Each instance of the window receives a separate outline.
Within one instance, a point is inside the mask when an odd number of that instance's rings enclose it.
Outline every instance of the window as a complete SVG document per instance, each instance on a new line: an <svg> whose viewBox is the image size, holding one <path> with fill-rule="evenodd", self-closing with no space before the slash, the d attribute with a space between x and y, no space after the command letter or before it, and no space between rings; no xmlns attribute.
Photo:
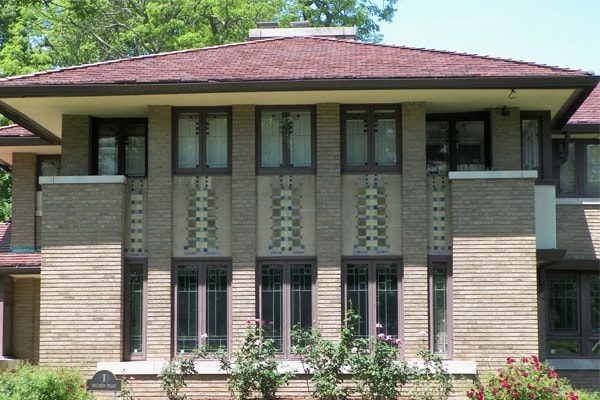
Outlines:
<svg viewBox="0 0 600 400"><path fill-rule="evenodd" d="M292 172L314 172L315 160L315 130L314 107L270 108L259 108L257 113L258 171L263 172L276 172L285 170Z"/></svg>
<svg viewBox="0 0 600 400"><path fill-rule="evenodd" d="M600 274L596 271L546 271L546 295L547 353L548 358L566 357L570 358L587 357L600 357Z"/></svg>
<svg viewBox="0 0 600 400"><path fill-rule="evenodd" d="M294 327L308 328L312 326L316 296L313 295L316 282L315 264L313 260L299 259L275 260L259 260L257 275L257 287L259 296L258 309L258 317L265 322L265 336L273 340L277 350L285 356L291 356L291 332Z"/></svg>
<svg viewBox="0 0 600 400"><path fill-rule="evenodd" d="M145 359L145 335L146 328L145 324L146 318L146 289L147 279L145 262L137 262L132 260L126 262L125 266L124 283L124 358L127 360L141 360Z"/></svg>
<svg viewBox="0 0 600 400"><path fill-rule="evenodd" d="M174 140L173 147L174 171L179 174L208 174L229 173L231 162L231 110L227 108L178 108L173 110Z"/></svg>
<svg viewBox="0 0 600 400"><path fill-rule="evenodd" d="M596 140L575 139L570 141L564 140L553 140L553 152L555 163L555 175L558 181L557 186L557 194L561 197L589 197L593 198L600 197L600 143Z"/></svg>
<svg viewBox="0 0 600 400"><path fill-rule="evenodd" d="M452 269L449 257L431 257L429 270L430 312L430 341L433 353L444 358L451 358L452 342Z"/></svg>
<svg viewBox="0 0 600 400"><path fill-rule="evenodd" d="M61 155L37 155L37 178L44 176L61 176ZM38 190L41 190L41 185L39 185L39 179L35 179L38 183Z"/></svg>
<svg viewBox="0 0 600 400"><path fill-rule="evenodd" d="M526 113L521 113L521 150L522 170L540 170L541 164L540 150L541 146L542 124L541 117L528 116Z"/></svg>
<svg viewBox="0 0 600 400"><path fill-rule="evenodd" d="M92 173L99 175L125 175L131 177L146 177L146 170L147 148L146 144L147 136L147 119L95 119L93 126L93 156Z"/></svg>
<svg viewBox="0 0 600 400"><path fill-rule="evenodd" d="M369 106L343 106L342 111L342 150L343 166L345 171L387 171L400 170L400 149L401 115L399 106L391 105L373 105Z"/></svg>
<svg viewBox="0 0 600 400"><path fill-rule="evenodd" d="M208 351L214 351L228 348L228 321L230 320L229 301L230 275L229 262L215 260L213 261L182 261L177 263L175 267L175 324L175 333L176 353L181 354L189 353L198 348L201 343L204 333L208 336L204 343Z"/></svg>
<svg viewBox="0 0 600 400"><path fill-rule="evenodd" d="M482 171L490 168L490 145L487 114L457 114L453 115L428 115L426 129L426 145L427 173L432 174L445 174L449 171Z"/></svg>
<svg viewBox="0 0 600 400"><path fill-rule="evenodd" d="M367 338L381 332L398 339L401 333L401 264L399 260L381 259L344 260L344 294L346 310L351 310L360 317L354 328L357 337ZM383 326L378 332L375 325L379 323Z"/></svg>

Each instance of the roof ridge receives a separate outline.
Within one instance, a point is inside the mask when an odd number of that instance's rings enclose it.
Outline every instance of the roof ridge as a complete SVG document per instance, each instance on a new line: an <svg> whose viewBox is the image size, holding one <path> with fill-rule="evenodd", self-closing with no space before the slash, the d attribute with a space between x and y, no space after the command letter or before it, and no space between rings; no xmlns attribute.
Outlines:
<svg viewBox="0 0 600 400"><path fill-rule="evenodd" d="M556 66L530 61L518 60L494 56L484 55L473 53L463 52L448 50L442 50L430 48L409 46L403 45L383 43L364 42L357 40L335 38L314 36L304 36L302 37L329 41L344 42L348 43L366 45L380 47L398 48L402 49L436 53L475 57L483 59L515 63L521 65L527 65L545 68L549 68L569 72L582 72L593 76L593 71L585 71L580 69Z"/></svg>
<svg viewBox="0 0 600 400"><path fill-rule="evenodd" d="M274 41L284 39L287 37L274 37L242 42L228 43L211 46L186 49L150 54L136 56L102 61L91 63L62 67L54 69L35 72L28 74L0 78L0 82L10 81L28 78L38 76L48 75L61 72L88 68L97 66L114 64L118 63L138 60L142 59L155 58L177 54L182 54L228 47L242 46L256 43Z"/></svg>
<svg viewBox="0 0 600 400"><path fill-rule="evenodd" d="M0 130L10 129L11 128L20 127L20 125L16 124L9 124L11 125L0 126Z"/></svg>

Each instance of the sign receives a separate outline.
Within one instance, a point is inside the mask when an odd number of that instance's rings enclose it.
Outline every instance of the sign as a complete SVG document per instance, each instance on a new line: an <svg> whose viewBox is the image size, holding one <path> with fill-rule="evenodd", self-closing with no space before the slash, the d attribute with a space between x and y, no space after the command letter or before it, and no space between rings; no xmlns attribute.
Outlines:
<svg viewBox="0 0 600 400"><path fill-rule="evenodd" d="M96 372L92 379L86 381L86 391L102 391L117 392L121 390L121 380L117 380L115 376L112 372L105 370L100 371Z"/></svg>

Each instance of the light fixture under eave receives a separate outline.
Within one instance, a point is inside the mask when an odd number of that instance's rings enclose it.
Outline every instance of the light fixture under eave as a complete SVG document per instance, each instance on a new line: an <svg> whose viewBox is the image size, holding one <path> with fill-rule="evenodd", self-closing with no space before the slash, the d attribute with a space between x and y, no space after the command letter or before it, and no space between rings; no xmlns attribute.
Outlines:
<svg viewBox="0 0 600 400"><path fill-rule="evenodd" d="M516 93L517 93L515 89L511 89L510 94L509 92L508 99L510 99L511 100L516 98Z"/></svg>

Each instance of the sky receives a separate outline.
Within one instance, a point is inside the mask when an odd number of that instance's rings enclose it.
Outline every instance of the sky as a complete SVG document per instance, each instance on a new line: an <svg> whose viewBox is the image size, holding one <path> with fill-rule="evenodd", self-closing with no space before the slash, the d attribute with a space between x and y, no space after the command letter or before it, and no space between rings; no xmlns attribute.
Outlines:
<svg viewBox="0 0 600 400"><path fill-rule="evenodd" d="M383 43L462 52L528 61L555 66L575 68L600 74L600 0L398 0L396 14L392 23L379 24L384 37ZM371 0L376 4L386 0Z"/></svg>

